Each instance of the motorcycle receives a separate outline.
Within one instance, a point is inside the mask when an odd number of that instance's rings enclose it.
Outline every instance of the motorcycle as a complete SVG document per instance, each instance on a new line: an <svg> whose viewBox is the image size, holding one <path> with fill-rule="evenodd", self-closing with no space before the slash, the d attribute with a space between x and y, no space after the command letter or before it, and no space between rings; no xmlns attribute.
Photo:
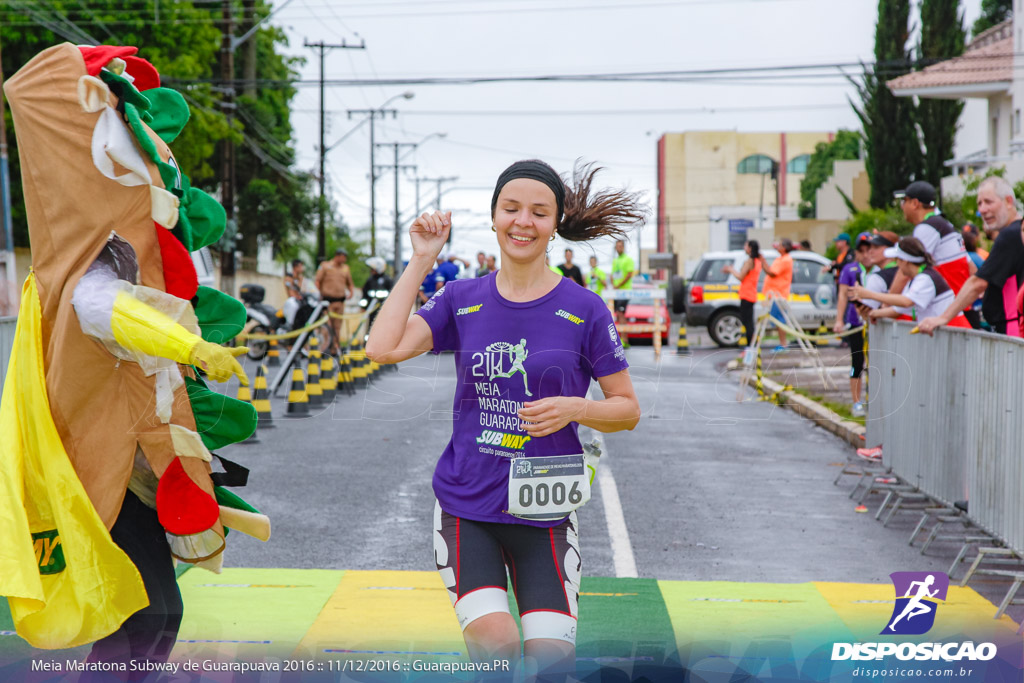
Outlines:
<svg viewBox="0 0 1024 683"><path fill-rule="evenodd" d="M290 298L280 310L262 302L265 296L265 288L256 284L245 284L240 287L240 297L245 306L247 317L245 332L252 334L284 334L307 323L311 314L320 302L316 294L307 292L302 301ZM254 361L262 361L270 347L268 340L251 339L246 342L248 349L247 356ZM292 323L287 319L292 317Z"/></svg>

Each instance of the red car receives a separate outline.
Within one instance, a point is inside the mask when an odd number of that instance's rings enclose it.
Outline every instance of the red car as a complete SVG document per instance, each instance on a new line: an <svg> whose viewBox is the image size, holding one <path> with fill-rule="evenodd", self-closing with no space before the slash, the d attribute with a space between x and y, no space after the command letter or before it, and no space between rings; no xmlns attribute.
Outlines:
<svg viewBox="0 0 1024 683"><path fill-rule="evenodd" d="M654 302L631 302L626 307L626 323L654 325ZM668 345L668 329L670 322L667 304L663 300L656 303L661 307L660 320L665 329L662 334L662 345ZM647 332L645 333L627 333L627 339L631 344L637 341L645 340L653 343L653 333Z"/></svg>

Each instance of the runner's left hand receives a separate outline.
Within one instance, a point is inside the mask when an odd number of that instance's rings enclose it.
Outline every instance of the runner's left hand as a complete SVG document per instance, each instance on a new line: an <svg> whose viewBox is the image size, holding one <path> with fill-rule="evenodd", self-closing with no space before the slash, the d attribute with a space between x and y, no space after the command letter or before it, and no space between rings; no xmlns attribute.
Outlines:
<svg viewBox="0 0 1024 683"><path fill-rule="evenodd" d="M578 421L583 415L586 399L578 397L550 397L538 400L525 402L518 415L520 420L529 424L523 424L523 428L530 437L540 437L549 435L561 429L573 421Z"/></svg>

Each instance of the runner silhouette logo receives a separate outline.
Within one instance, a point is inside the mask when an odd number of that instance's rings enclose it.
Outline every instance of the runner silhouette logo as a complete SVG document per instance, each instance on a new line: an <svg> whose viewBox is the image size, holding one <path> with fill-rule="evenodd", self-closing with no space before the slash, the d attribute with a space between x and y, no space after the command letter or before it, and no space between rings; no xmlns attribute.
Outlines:
<svg viewBox="0 0 1024 683"><path fill-rule="evenodd" d="M948 574L940 572L895 572L889 575L894 585L896 598L894 609L886 627L881 631L881 635L918 635L926 633L933 627L939 603L946 600L949 584Z"/></svg>

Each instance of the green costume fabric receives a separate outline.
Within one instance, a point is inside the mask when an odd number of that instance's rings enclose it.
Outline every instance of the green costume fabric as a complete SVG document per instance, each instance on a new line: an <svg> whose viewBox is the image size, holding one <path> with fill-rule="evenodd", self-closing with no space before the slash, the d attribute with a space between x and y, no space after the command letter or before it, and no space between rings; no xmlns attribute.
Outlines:
<svg viewBox="0 0 1024 683"><path fill-rule="evenodd" d="M201 379L184 378L196 423L196 428L205 446L211 451L246 439L256 430L257 416L252 405L210 390Z"/></svg>
<svg viewBox="0 0 1024 683"><path fill-rule="evenodd" d="M161 87L147 90L144 95L150 102L152 106L152 120L150 124L151 129L167 144L171 144L187 123L190 117L190 112L183 96L175 90Z"/></svg>
<svg viewBox="0 0 1024 683"><path fill-rule="evenodd" d="M232 339L241 332L245 324L247 316L244 304L237 299L217 290L204 286L199 285L193 304L200 328L202 338L206 341L219 344L224 343Z"/></svg>

